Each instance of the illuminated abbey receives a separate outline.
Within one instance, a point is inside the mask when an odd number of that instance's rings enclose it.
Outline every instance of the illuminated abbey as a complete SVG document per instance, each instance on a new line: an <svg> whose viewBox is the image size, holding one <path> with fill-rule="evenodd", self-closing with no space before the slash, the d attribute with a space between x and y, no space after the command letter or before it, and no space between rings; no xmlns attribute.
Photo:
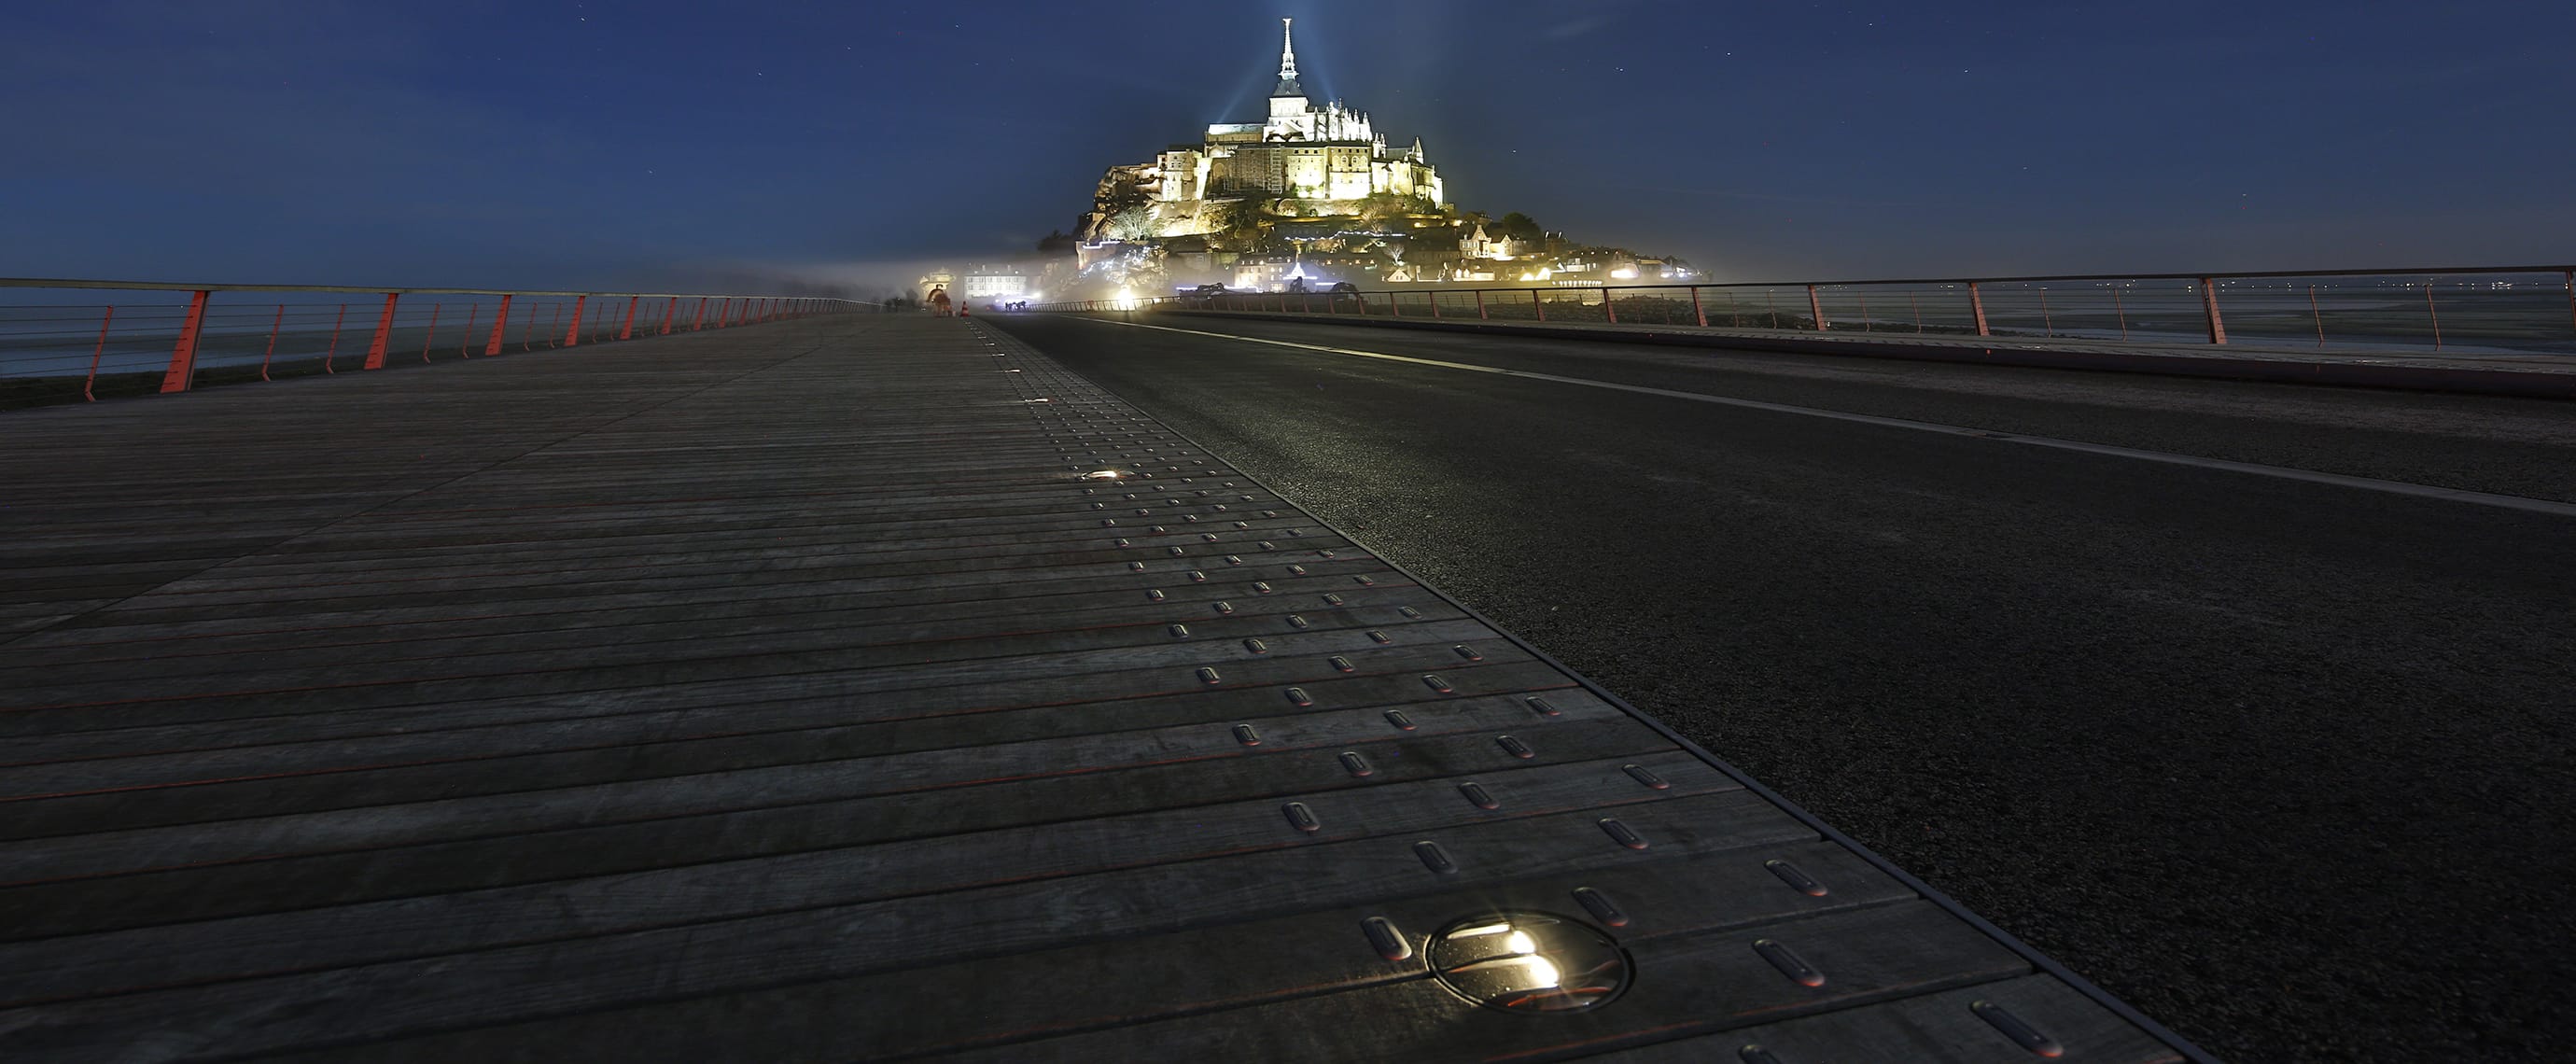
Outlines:
<svg viewBox="0 0 2576 1064"><path fill-rule="evenodd" d="M1215 201L1251 199L1292 201L1284 213L1317 216L1353 213L1370 197L1397 197L1433 211L1446 206L1441 180L1417 139L1407 148L1392 151L1367 114L1335 101L1317 106L1300 83L1293 50L1292 19L1283 19L1283 47L1277 79L1263 122L1210 124L1201 143L1174 145L1151 162L1111 168L1105 175L1085 237L1135 239L1214 233L1229 221L1213 208Z"/></svg>
<svg viewBox="0 0 2576 1064"><path fill-rule="evenodd" d="M1210 125L1199 147L1175 147L1160 155L1158 199L1175 201L1233 194L1262 195L1302 199L1353 200L1386 193L1442 203L1440 180L1417 139L1407 150L1390 152L1383 136L1374 131L1368 115L1335 101L1316 108L1299 82L1290 34L1292 19L1283 19L1283 49L1277 83L1268 102L1268 118L1263 122Z"/></svg>

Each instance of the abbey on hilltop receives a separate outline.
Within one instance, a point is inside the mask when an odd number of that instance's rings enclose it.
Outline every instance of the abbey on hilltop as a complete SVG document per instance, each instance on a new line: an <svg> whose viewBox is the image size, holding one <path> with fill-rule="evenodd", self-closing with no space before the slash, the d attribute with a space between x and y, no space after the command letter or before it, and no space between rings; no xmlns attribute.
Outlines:
<svg viewBox="0 0 2576 1064"><path fill-rule="evenodd" d="M1624 249L1576 245L1517 212L1496 218L1451 206L1444 180L1418 138L1393 149L1367 113L1336 100L1319 104L1308 96L1296 69L1291 20L1283 19L1278 74L1263 121L1211 124L1198 142L1171 145L1151 161L1108 168L1073 234L1055 233L1037 243L1039 259L927 275L921 291L953 284L981 300L1088 298L1221 284L1236 290L1275 290L1300 284L1427 285L1474 283L1594 286L1691 278L1691 270L1678 259L1644 257Z"/></svg>
<svg viewBox="0 0 2576 1064"><path fill-rule="evenodd" d="M1407 150L1390 153L1384 136L1373 129L1369 115L1334 100L1317 109L1299 82L1293 49L1292 20L1283 18L1283 47L1278 77L1264 122L1209 125L1201 145L1176 145L1161 154L1146 177L1157 200L1174 203L1224 195L1261 195L1309 200L1356 201L1376 194L1417 199L1434 206L1443 203L1440 180L1417 138Z"/></svg>
<svg viewBox="0 0 2576 1064"><path fill-rule="evenodd" d="M1373 200L1379 208L1438 210L1445 204L1441 180L1417 139L1407 148L1392 151L1367 114L1336 100L1317 106L1300 83L1293 49L1292 20L1283 18L1283 46L1277 78L1263 122L1210 124L1199 143L1172 145L1150 162L1113 167L1105 174L1079 235L1088 240L1130 240L1214 234L1237 227L1249 217L1238 205L1255 200L1264 213L1316 217L1359 214Z"/></svg>

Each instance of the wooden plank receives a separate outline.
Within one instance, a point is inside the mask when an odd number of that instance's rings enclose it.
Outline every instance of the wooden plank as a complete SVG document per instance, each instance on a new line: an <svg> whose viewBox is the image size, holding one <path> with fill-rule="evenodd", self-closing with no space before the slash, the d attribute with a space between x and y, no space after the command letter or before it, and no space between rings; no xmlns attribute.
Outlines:
<svg viewBox="0 0 2576 1064"><path fill-rule="evenodd" d="M389 606L562 597L568 594L675 590L731 583L763 570L733 565L678 567L667 573L602 572L532 573L464 579L358 583L291 589L154 594L113 612L121 616L220 609L235 615L257 616ZM1275 549L1263 550L1238 531L1214 544L1175 537L1164 543L1138 538L1130 548L1113 547L1106 537L1088 545L1039 543L888 552L782 574L794 582L866 579L897 574L973 573L1001 576L1009 571L1086 564L1119 564L1180 548L1194 562L1212 564L1225 555L1260 556L1262 564L1279 565L1311 559L1297 552L1317 550L1350 551L1347 541L1310 530L1306 537L1274 540Z"/></svg>
<svg viewBox="0 0 2576 1064"><path fill-rule="evenodd" d="M1570 892L1579 886L1605 892L1658 934L1717 929L1887 904L1912 895L1838 846L1811 843L1710 854L1390 901L1379 905L1238 923L885 973L640 1005L364 1045L363 1057L381 1064L428 1064L467 1059L536 1064L597 1053L605 1046L628 1056L650 1051L670 1059L877 1060L1003 1044L1421 977L1417 964L1387 962L1370 950L1358 928L1366 917L1384 917L1401 929L1435 929L1472 907L1579 911ZM1832 879L1834 893L1816 898L1783 887L1762 862L1789 859ZM345 1048L285 1060L345 1058ZM1224 963L1175 963L1175 958L1224 958Z"/></svg>
<svg viewBox="0 0 2576 1064"><path fill-rule="evenodd" d="M654 998L685 997L905 968L1408 897L1646 862L1656 856L1609 843L1588 814L1578 813L1426 833L1458 858L1458 871L1444 876L1427 870L1407 837L1324 844L1093 876L1077 892L1051 880L539 945L0 1010L0 1054L64 1031L120 1030L128 1038L181 1040L200 1056L247 1054L439 1025L491 1024ZM1704 852L1813 840L1803 826L1737 792L1659 803L1630 812L1629 818L1669 853ZM1723 821L1700 815L1700 805L1725 806Z"/></svg>
<svg viewBox="0 0 2576 1064"><path fill-rule="evenodd" d="M1235 741L1231 725L1206 724L1127 735L1114 734L692 774L544 789L545 778L512 773L501 793L272 815L250 795L236 820L189 817L181 823L108 831L56 811L56 803L28 803L27 819L79 833L28 837L0 854L0 885L117 875L131 872L524 832L589 824L643 820L875 794L917 793L999 780L1159 766L1192 761L1289 758L1314 765L1317 778L1337 783L1348 775L1333 766L1335 748L1365 735L1386 746L1368 759L1379 768L1368 780L1391 781L1398 772L1472 771L1515 760L1483 737L1432 736L1413 741L1384 738L1392 729L1358 720L1359 713L1275 721L1280 747L1254 751ZM1604 718L1519 728L1536 754L1573 760L1653 750L1652 732L1626 719ZM1310 747L1294 740L1299 727L1319 728L1332 738ZM80 799L65 799L77 814L101 811Z"/></svg>
<svg viewBox="0 0 2576 1064"><path fill-rule="evenodd" d="M870 528L842 519L800 534L766 521L750 529L660 533L654 546L626 539L569 541L558 536L534 539L522 546L495 543L492 527L485 526L479 544L497 549L432 554L422 550L403 551L391 558L354 560L260 556L243 559L173 587L172 593L329 584L361 578L418 580L443 575L469 577L559 563L600 570L745 562L820 564L830 558L856 562L892 552L1050 542L1099 543L1107 530L1152 522L1185 532L1214 531L1233 536L1259 530L1261 539L1297 538L1293 530L1318 531L1315 522L1292 514L1266 518L1274 509L1240 512L1231 507L1137 516L1135 506L1119 511L1074 510L1058 500L1049 514L992 518L942 527ZM621 513L615 527L652 518ZM1119 520L1118 526L1102 526L1102 520Z"/></svg>
<svg viewBox="0 0 2576 1064"><path fill-rule="evenodd" d="M774 661L686 662L670 668L575 669L475 677L392 680L372 685L333 685L175 697L161 700L81 705L0 717L29 731L64 731L64 723L130 726L396 706L508 697L543 699L558 707L724 706L739 702L807 698L880 699L900 694L904 705L963 703L988 709L1122 697L1151 697L1211 687L1195 669L1222 667L1217 686L1271 686L1328 680L1354 674L1434 671L1461 662L1437 641L1325 655L1256 655L1232 663L1194 656L1189 648L1149 648L1120 652L1132 668L1086 672L1086 653L1025 656L991 662L941 662L903 667L794 670ZM1527 660L1516 647L1477 643L1487 661Z"/></svg>
<svg viewBox="0 0 2576 1064"><path fill-rule="evenodd" d="M1435 779L1284 796L1310 809L1320 827L1304 832L1281 815L1282 801L1274 798L1111 816L1088 816L1029 826L659 869L648 872L423 897L0 945L0 970L30 973L0 992L1 1006L505 947L578 935L609 935L686 924L1087 875L1583 810L1602 811L1741 789L1732 780L1675 752L1646 759L1671 783L1664 791L1638 786L1615 760L1523 768L1497 764L1475 778L1500 804L1490 811L1461 799L1455 780Z"/></svg>
<svg viewBox="0 0 2576 1064"><path fill-rule="evenodd" d="M919 791L782 799L760 794L735 803L647 817L604 816L580 823L486 825L485 831L374 840L334 849L0 888L0 908L13 916L16 936L82 933L583 877L773 854L868 844L1338 788L1355 791L1452 772L1495 769L1481 734L1464 744L1347 744L1377 768L1366 780L1335 773L1337 745L1309 757L1187 761L1120 772L1072 772L966 785L926 802ZM1652 745L1576 735L1563 738L1513 729L1545 739L1525 768L1596 758L1629 745L1638 764L1657 752Z"/></svg>
<svg viewBox="0 0 2576 1064"><path fill-rule="evenodd" d="M1457 616L1454 607L1405 583L1354 588L1314 576L1267 582L1267 592L1248 588L1239 599L1201 590L1112 588L1024 598L891 603L824 609L725 607L610 610L189 635L13 647L13 659L30 669L76 664L259 655L273 663L316 664L341 654L364 653L372 660L437 656L503 647L531 650L694 636L716 637L823 630L845 630L860 644L955 639L1100 627L1120 623L1168 623L1192 601L1208 606L1210 618L1310 614L1309 620L1343 620L1373 609L1393 612L1403 621ZM1317 594L1340 593L1347 605L1315 611ZM1231 615L1215 609L1220 601L1232 609ZM1176 592L1183 606L1167 604ZM1421 616L1400 613L1408 605Z"/></svg>
<svg viewBox="0 0 2576 1064"><path fill-rule="evenodd" d="M861 567L859 573L809 573L799 582L761 590L723 576L666 579L634 578L583 582L568 586L515 588L487 595L464 591L442 597L388 595L297 600L264 605L256 602L225 602L223 615L237 619L368 611L435 610L430 616L452 615L466 608L481 614L511 609L535 611L557 610L585 601L681 602L700 597L721 600L914 590L933 587L1006 591L1024 582L1065 578L1072 572L1121 575L1129 561L1145 561L1155 572L1175 573L1223 556L1213 550L1179 558L1139 546L1133 549L1072 552L1072 557L1022 557L1013 566L954 559L935 565ZM206 619L208 602L185 605L128 606L98 614L92 626L182 623ZM1296 574L1283 571L1288 563L1323 570L1316 560L1291 558L1270 560L1244 577L1265 579ZM1388 572L1381 563L1344 554L1332 568L1375 575Z"/></svg>
<svg viewBox="0 0 2576 1064"><path fill-rule="evenodd" d="M1032 688L1016 700L1011 692L964 687L912 692L900 703L870 702L860 710L831 697L737 697L721 701L725 715L712 721L698 710L717 701L680 692L639 691L621 699L495 699L216 720L196 723L68 731L14 738L5 748L15 765L193 754L361 738L427 739L443 732L519 726L547 735L561 728L569 746L580 747L582 738L631 728L636 735L671 735L671 727L718 727L718 734L824 726L954 718L973 736L974 720L986 715L1027 716L1039 710L1057 710L1045 735L1105 730L1080 724L1106 700L1115 700L1139 727L1175 721L1170 705L1238 705L1237 716L1264 716L1282 707L1286 686L1203 685L1187 691L1134 696L1107 686L1091 697L1066 697L1063 689ZM1527 660L1474 662L1438 672L1461 697L1509 690L1563 688L1573 682L1551 668ZM1401 702L1432 691L1416 675L1355 672L1299 685L1319 707L1334 706L1344 692L1366 690L1370 700Z"/></svg>
<svg viewBox="0 0 2576 1064"><path fill-rule="evenodd" d="M967 604L979 609L1008 608L1008 602L1106 591L1142 593L1127 566L1083 564L1052 569L1012 570L998 580L988 574L941 574L914 580L831 581L800 585L723 586L656 594L575 595L538 601L314 612L279 619L186 613L171 621L139 620L128 615L100 614L55 634L23 640L29 646L85 646L98 643L242 633L286 633L380 625L529 618L533 622L569 614L633 612L685 617L690 611L729 615ZM1317 592L1348 587L1354 575L1370 574L1378 587L1410 585L1404 577L1374 575L1384 567L1373 559L1346 558L1323 563L1303 563L1307 575L1229 570L1209 572L1205 591L1250 596L1254 580L1326 582ZM1187 581L1185 566L1148 564L1158 579L1147 586L1176 586Z"/></svg>
<svg viewBox="0 0 2576 1064"><path fill-rule="evenodd" d="M738 634L673 625L659 632L627 626L605 645L579 641L582 667L596 669L624 663L665 663L697 659L865 652L865 661L880 667L1009 655L1168 645L1180 639L1206 644L1256 635L1311 640L1348 628L1393 632L1425 625L1453 625L1457 640L1498 637L1427 594L1416 594L1415 618L1390 605L1373 612L1336 609L1316 614L1338 624L1291 631L1278 620L1295 605L1309 611L1325 605L1315 596L1267 597L1267 613L1208 614L1185 624L1186 635L1167 634L1181 603L1136 594L1116 596L1124 612L1104 619L1128 623L1060 623L1045 614L1026 614L949 633L909 622L906 613L856 619L897 622L884 629L829 627L795 632L774 628ZM130 697L150 697L168 691L252 689L293 682L324 666L343 683L366 683L388 678L477 675L541 670L564 662L563 648L516 638L392 651L366 647L336 652L268 652L240 655L154 655L143 661L114 659L0 668L0 685L15 685L30 697L78 701L77 688L104 686ZM1425 606L1448 615L1431 619Z"/></svg>

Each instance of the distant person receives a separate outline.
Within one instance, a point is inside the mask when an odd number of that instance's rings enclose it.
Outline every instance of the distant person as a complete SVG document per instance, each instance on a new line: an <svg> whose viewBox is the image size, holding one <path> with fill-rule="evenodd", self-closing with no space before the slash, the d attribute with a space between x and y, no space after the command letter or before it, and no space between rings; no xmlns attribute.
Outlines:
<svg viewBox="0 0 2576 1064"><path fill-rule="evenodd" d="M952 300L943 288L935 288L929 297L930 306L935 316L944 317L952 316Z"/></svg>

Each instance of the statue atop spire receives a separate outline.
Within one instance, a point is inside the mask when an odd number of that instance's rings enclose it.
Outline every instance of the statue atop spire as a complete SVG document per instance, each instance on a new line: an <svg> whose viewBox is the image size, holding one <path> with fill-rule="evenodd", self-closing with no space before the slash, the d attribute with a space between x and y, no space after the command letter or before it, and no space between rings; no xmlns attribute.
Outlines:
<svg viewBox="0 0 2576 1064"><path fill-rule="evenodd" d="M1293 53L1292 18L1283 18L1283 51L1278 81L1272 97L1301 97L1305 95L1299 81Z"/></svg>

